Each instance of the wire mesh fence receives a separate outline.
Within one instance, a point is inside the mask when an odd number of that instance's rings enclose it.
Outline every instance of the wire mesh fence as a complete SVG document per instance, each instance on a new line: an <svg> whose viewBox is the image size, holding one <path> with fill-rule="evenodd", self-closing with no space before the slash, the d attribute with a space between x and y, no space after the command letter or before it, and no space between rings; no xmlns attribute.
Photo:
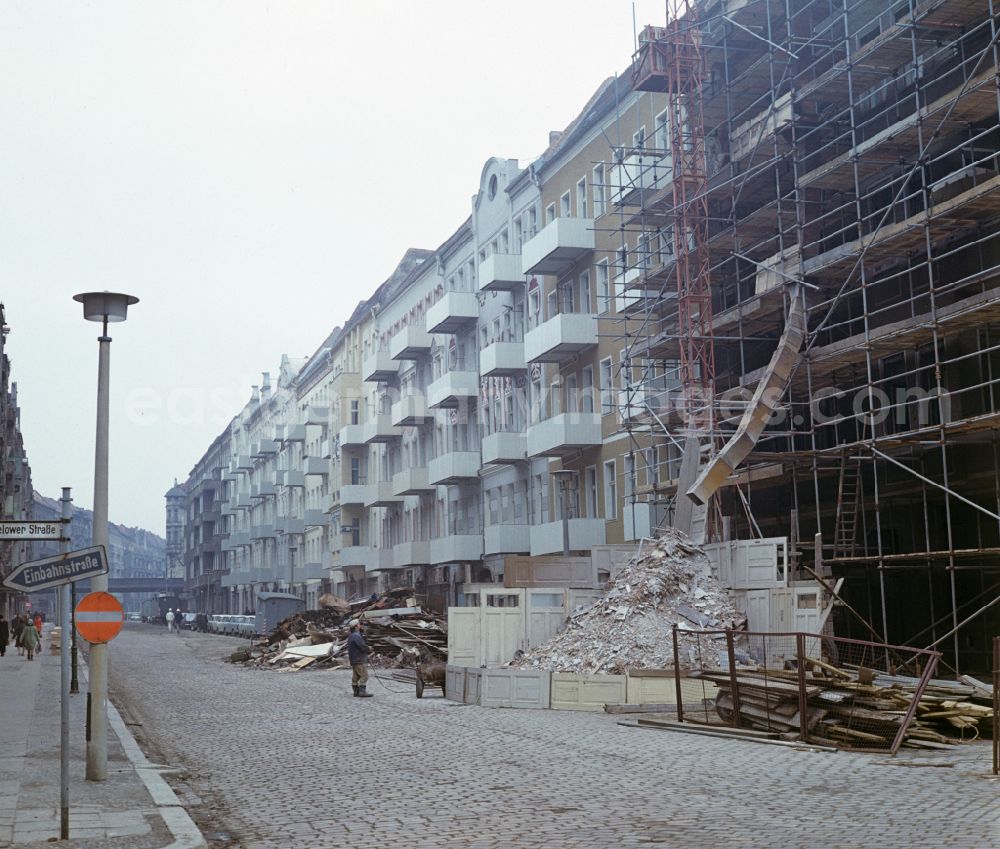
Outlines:
<svg viewBox="0 0 1000 849"><path fill-rule="evenodd" d="M715 698L709 700L707 687L700 710L680 710L679 720L726 725L751 731L857 750L895 753L906 738L933 742L940 735L914 723L917 708L940 658L939 652L807 633L760 633L740 631L691 631L674 627L674 650L676 667L689 669L688 676L714 686Z"/></svg>

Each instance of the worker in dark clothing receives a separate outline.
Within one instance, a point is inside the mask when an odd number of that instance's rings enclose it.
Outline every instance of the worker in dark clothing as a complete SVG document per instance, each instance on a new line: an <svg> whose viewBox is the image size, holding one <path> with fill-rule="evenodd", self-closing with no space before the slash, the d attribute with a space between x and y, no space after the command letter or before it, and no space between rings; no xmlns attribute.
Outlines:
<svg viewBox="0 0 1000 849"><path fill-rule="evenodd" d="M10 630L8 622L2 613L0 613L0 656L4 656L6 651L6 647L9 641L10 635Z"/></svg>
<svg viewBox="0 0 1000 849"><path fill-rule="evenodd" d="M352 670L352 688L355 697L371 697L366 688L368 677L368 658L371 650L364 639L361 621L356 619L350 622L350 633L347 644L349 660Z"/></svg>

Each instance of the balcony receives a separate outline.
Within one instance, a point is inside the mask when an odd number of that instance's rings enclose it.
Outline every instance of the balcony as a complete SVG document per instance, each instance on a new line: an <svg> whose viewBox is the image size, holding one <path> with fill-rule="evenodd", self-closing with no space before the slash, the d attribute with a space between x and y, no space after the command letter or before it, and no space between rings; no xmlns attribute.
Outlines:
<svg viewBox="0 0 1000 849"><path fill-rule="evenodd" d="M398 379L399 369L399 363L394 361L387 350L382 350L372 354L364 359L362 369L363 381L381 383L394 381Z"/></svg>
<svg viewBox="0 0 1000 849"><path fill-rule="evenodd" d="M393 426L391 420L391 414L384 413L376 416L364 424L365 444L378 443L386 443L402 436L402 430L398 427Z"/></svg>
<svg viewBox="0 0 1000 849"><path fill-rule="evenodd" d="M289 517L285 517L281 522L281 528L278 527L278 523L276 520L276 530L282 531L287 535L300 535L304 533L305 527L303 520L301 518Z"/></svg>
<svg viewBox="0 0 1000 849"><path fill-rule="evenodd" d="M589 551L596 545L605 545L605 519L570 518L569 523L569 551ZM530 556L536 556L563 552L563 522L559 520L530 527Z"/></svg>
<svg viewBox="0 0 1000 849"><path fill-rule="evenodd" d="M309 425L327 425L330 418L330 410L329 406L308 405L305 409L305 419L304 424Z"/></svg>
<svg viewBox="0 0 1000 849"><path fill-rule="evenodd" d="M258 444L258 455L265 456L276 454L280 446L277 441L272 439L266 439L260 441Z"/></svg>
<svg viewBox="0 0 1000 849"><path fill-rule="evenodd" d="M272 482L265 482L263 483L251 486L250 495L250 499L257 499L276 495L276 485Z"/></svg>
<svg viewBox="0 0 1000 849"><path fill-rule="evenodd" d="M601 415L595 413L563 413L537 423L528 428L527 437L527 456L532 457L556 457L601 445L602 441Z"/></svg>
<svg viewBox="0 0 1000 849"><path fill-rule="evenodd" d="M487 526L484 532L484 554L527 554L530 550L530 536L531 526L526 524L500 524Z"/></svg>
<svg viewBox="0 0 1000 849"><path fill-rule="evenodd" d="M479 533L472 534L453 534L430 541L430 564L454 563L481 560L483 552L483 536Z"/></svg>
<svg viewBox="0 0 1000 849"><path fill-rule="evenodd" d="M304 442L305 438L305 426L301 424L285 425L282 438L285 443L300 442Z"/></svg>
<svg viewBox="0 0 1000 849"><path fill-rule="evenodd" d="M415 426L424 425L433 421L433 417L428 414L426 397L422 394L410 394L402 397L391 406L391 425L396 426Z"/></svg>
<svg viewBox="0 0 1000 849"><path fill-rule="evenodd" d="M273 524L261 524L252 527L250 531L250 538L253 540L260 540L268 538L273 538L276 534Z"/></svg>
<svg viewBox="0 0 1000 849"><path fill-rule="evenodd" d="M527 436L525 432L519 431L512 431L508 432L497 432L484 437L481 446L482 465L495 464L507 464L520 462L526 459L527 453Z"/></svg>
<svg viewBox="0 0 1000 849"><path fill-rule="evenodd" d="M669 153L665 156L655 153L647 152L626 157L621 163L615 166L612 172L612 182L611 203L616 206L623 205L640 205L644 200L649 200L652 195L669 186L673 180L672 158Z"/></svg>
<svg viewBox="0 0 1000 849"><path fill-rule="evenodd" d="M393 494L398 496L415 495L435 491L435 486L428 483L428 467L411 467L393 475L392 488Z"/></svg>
<svg viewBox="0 0 1000 849"><path fill-rule="evenodd" d="M329 474L330 466L330 462L328 459L319 457L306 457L303 463L303 470L305 475L320 475L325 476Z"/></svg>
<svg viewBox="0 0 1000 849"><path fill-rule="evenodd" d="M595 239L592 219L561 217L555 219L522 247L521 268L523 274L557 275L595 249Z"/></svg>
<svg viewBox="0 0 1000 849"><path fill-rule="evenodd" d="M254 465L250 456L248 455L238 455L236 462L236 468L240 470L249 471L253 469Z"/></svg>
<svg viewBox="0 0 1000 849"><path fill-rule="evenodd" d="M329 517L323 510L316 508L306 508L303 515L303 520L306 527L321 527L329 523Z"/></svg>
<svg viewBox="0 0 1000 849"><path fill-rule="evenodd" d="M754 154L755 161L773 155L772 140L774 136L781 133L791 125L794 119L792 100L792 93L789 92L780 97L754 117L740 125L732 132L730 144L731 158L734 163Z"/></svg>
<svg viewBox="0 0 1000 849"><path fill-rule="evenodd" d="M375 571L379 568L380 558L380 550L371 546L348 546L341 549L339 556L339 562L342 567L363 567L366 572Z"/></svg>
<svg viewBox="0 0 1000 849"><path fill-rule="evenodd" d="M340 490L340 501L342 506L362 506L368 502L372 497L369 486L365 484L344 484Z"/></svg>
<svg viewBox="0 0 1000 849"><path fill-rule="evenodd" d="M463 328L478 321L478 303L477 294L470 292L446 292L443 297L429 308L426 315L426 325L430 333L444 333L453 334L459 332Z"/></svg>
<svg viewBox="0 0 1000 849"><path fill-rule="evenodd" d="M598 343L596 314L567 312L555 315L528 332L524 340L524 355L527 362L559 363L575 356Z"/></svg>
<svg viewBox="0 0 1000 849"><path fill-rule="evenodd" d="M365 445L364 426L362 423L345 425L339 433L340 444L342 448L353 447L359 447Z"/></svg>
<svg viewBox="0 0 1000 849"><path fill-rule="evenodd" d="M311 561L307 562L301 567L296 569L294 575L297 580L313 581L329 579L333 564L331 552L321 552L320 561Z"/></svg>
<svg viewBox="0 0 1000 849"><path fill-rule="evenodd" d="M479 374L474 371L466 371L456 370L447 372L432 382L427 388L427 405L429 409L454 408L461 404L477 397L479 389Z"/></svg>
<svg viewBox="0 0 1000 849"><path fill-rule="evenodd" d="M252 506L251 497L249 492L241 492L236 499L236 507L242 509L247 509Z"/></svg>
<svg viewBox="0 0 1000 849"><path fill-rule="evenodd" d="M451 451L431 460L428 465L428 480L433 485L450 485L459 483L464 480L477 480L481 466L481 457L479 451Z"/></svg>
<svg viewBox="0 0 1000 849"><path fill-rule="evenodd" d="M303 487L305 484L305 473L301 470L286 470L283 474L282 482L284 486L291 487Z"/></svg>
<svg viewBox="0 0 1000 849"><path fill-rule="evenodd" d="M420 565L430 565L430 541L424 540L418 540L398 544L392 547L392 562L394 568L403 568Z"/></svg>
<svg viewBox="0 0 1000 849"><path fill-rule="evenodd" d="M381 481L377 483L369 485L367 494L367 498L363 505L366 507L385 507L401 503L404 497L395 495L393 481Z"/></svg>
<svg viewBox="0 0 1000 849"><path fill-rule="evenodd" d="M480 374L484 377L511 376L525 371L527 367L523 342L498 341L490 344L480 351Z"/></svg>
<svg viewBox="0 0 1000 849"><path fill-rule="evenodd" d="M390 342L390 355L392 360L415 360L430 353L432 342L432 337L422 325L412 324L403 328L393 336Z"/></svg>
<svg viewBox="0 0 1000 849"><path fill-rule="evenodd" d="M480 264L478 275L478 286L481 291L492 291L513 289L524 284L524 274L521 269L521 257L517 255L501 254L493 254Z"/></svg>

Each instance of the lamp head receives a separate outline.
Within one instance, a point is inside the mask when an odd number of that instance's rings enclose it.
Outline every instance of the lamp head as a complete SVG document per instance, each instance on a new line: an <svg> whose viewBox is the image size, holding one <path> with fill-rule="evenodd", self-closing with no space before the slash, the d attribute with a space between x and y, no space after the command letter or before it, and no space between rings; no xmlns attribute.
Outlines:
<svg viewBox="0 0 1000 849"><path fill-rule="evenodd" d="M129 295L105 291L76 294L72 298L83 305L84 316L85 320L100 322L122 322L126 320L128 307L139 302L137 297Z"/></svg>

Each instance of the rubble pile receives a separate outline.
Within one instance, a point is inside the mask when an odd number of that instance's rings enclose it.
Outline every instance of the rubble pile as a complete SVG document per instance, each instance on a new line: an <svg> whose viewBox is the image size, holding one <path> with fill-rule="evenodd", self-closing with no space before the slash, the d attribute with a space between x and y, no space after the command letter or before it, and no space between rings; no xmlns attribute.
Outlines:
<svg viewBox="0 0 1000 849"><path fill-rule="evenodd" d="M638 553L615 575L605 596L591 605L573 612L562 630L545 645L531 649L512 665L557 671L620 674L632 669L674 667L672 626L678 625L680 662L682 666L704 663L703 653L714 645L712 640L687 632L741 627L745 620L713 576L710 562L704 552L679 531L667 529L659 539L644 542Z"/></svg>
<svg viewBox="0 0 1000 849"><path fill-rule="evenodd" d="M383 668L414 667L423 660L445 660L447 656L447 625L441 617L424 609L411 587L392 590L382 595L350 602L331 596L323 596L321 609L302 611L286 618L248 653L231 659L251 666L291 671L307 668L343 668L349 666L346 649L350 620L363 620L365 640L372 649L370 665Z"/></svg>

